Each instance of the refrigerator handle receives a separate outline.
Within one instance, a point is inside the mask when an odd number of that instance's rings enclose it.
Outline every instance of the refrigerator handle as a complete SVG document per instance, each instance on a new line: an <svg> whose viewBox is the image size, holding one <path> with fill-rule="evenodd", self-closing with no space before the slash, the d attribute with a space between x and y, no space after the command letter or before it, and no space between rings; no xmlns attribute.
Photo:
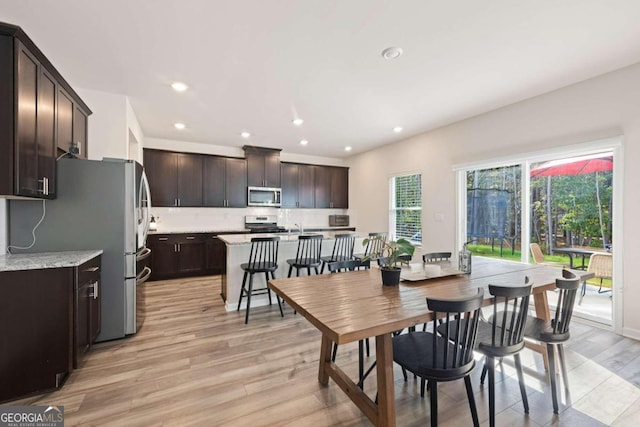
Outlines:
<svg viewBox="0 0 640 427"><path fill-rule="evenodd" d="M141 177L141 183L142 183L140 191L140 207L145 200L142 193L144 192L146 197L146 209L144 210L146 214L144 220L144 227L143 236L142 242L146 242L149 230L149 226L151 219L151 206L152 208L151 200L150 189L147 177L143 169Z"/></svg>

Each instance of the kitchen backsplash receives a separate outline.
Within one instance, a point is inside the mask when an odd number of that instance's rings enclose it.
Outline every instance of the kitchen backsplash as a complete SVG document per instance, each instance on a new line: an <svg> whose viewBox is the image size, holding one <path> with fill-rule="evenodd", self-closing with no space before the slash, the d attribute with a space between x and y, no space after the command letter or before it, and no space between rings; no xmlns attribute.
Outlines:
<svg viewBox="0 0 640 427"><path fill-rule="evenodd" d="M302 224L303 228L324 227L329 226L329 215L340 214L349 214L349 210L341 209L280 209L260 207L240 208L152 208L152 214L156 219L158 232L205 231L244 230L244 216L249 215L278 215L278 225L288 228L293 228L295 224ZM355 222L352 215L350 225L355 228Z"/></svg>

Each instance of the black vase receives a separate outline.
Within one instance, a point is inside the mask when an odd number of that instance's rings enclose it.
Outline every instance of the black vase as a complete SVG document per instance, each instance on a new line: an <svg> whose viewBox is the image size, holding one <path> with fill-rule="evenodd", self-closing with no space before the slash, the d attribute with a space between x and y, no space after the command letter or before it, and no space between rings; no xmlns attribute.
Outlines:
<svg viewBox="0 0 640 427"><path fill-rule="evenodd" d="M384 267L379 270L381 270L382 280L382 284L388 286L397 286L400 281L400 277L401 269L396 267L394 268L386 268Z"/></svg>

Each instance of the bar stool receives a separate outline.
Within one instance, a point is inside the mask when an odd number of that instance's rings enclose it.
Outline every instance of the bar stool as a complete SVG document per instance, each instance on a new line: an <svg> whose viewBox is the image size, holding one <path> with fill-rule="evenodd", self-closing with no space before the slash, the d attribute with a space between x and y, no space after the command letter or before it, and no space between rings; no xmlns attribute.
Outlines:
<svg viewBox="0 0 640 427"><path fill-rule="evenodd" d="M290 265L287 277L291 277L294 267L296 270L296 276L299 276L300 269L305 268L307 269L307 274L311 276L311 268L315 269L315 274L319 274L318 269L322 262L320 258L321 252L321 248L323 239L323 235L300 235L298 238L298 246L295 259L287 259L286 262Z"/></svg>
<svg viewBox="0 0 640 427"><path fill-rule="evenodd" d="M353 259L353 254L355 242L355 234L350 233L348 234L339 234L335 235L335 240L331 256L327 256L321 257L322 265L320 273L324 272L325 267L328 263L335 262L348 261Z"/></svg>
<svg viewBox="0 0 640 427"><path fill-rule="evenodd" d="M251 301L251 296L267 294L269 299L269 305L272 305L271 291L266 284L270 277L275 279L275 272L278 268L277 261L279 241L280 237L257 237L251 239L251 247L250 251L249 262L241 264L241 267L244 272L242 285L237 311L239 311L244 296L247 295L247 304L245 318L245 325L248 321ZM253 289L253 275L256 273L265 273L265 287ZM282 318L283 312L279 297L276 297ZM247 276L249 276L248 289L246 286Z"/></svg>
<svg viewBox="0 0 640 427"><path fill-rule="evenodd" d="M368 241L365 250L364 254L358 254L354 255L355 260L361 260L365 258L369 260L377 260L383 249L386 242L387 234L386 232L373 232L368 234Z"/></svg>

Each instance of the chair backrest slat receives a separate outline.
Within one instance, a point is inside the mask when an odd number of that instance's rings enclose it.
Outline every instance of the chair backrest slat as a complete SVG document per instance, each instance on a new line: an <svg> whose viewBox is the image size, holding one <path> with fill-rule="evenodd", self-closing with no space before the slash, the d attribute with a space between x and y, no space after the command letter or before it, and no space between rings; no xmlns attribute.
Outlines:
<svg viewBox="0 0 640 427"><path fill-rule="evenodd" d="M355 234L348 233L350 234L341 234L335 235L335 240L332 255L332 260L345 259L349 259L353 258L353 254L355 242Z"/></svg>
<svg viewBox="0 0 640 427"><path fill-rule="evenodd" d="M556 279L556 286L559 290L558 301L554 318L552 323L553 327L553 334L564 334L568 333L577 291L580 285L579 277L575 274L567 270L563 270L563 279Z"/></svg>
<svg viewBox="0 0 640 427"><path fill-rule="evenodd" d="M251 244L249 260L249 264L257 265L258 264L277 264L278 247L280 238L276 236L277 237L257 237L251 239Z"/></svg>
<svg viewBox="0 0 640 427"><path fill-rule="evenodd" d="M298 245L296 255L296 263L299 263L303 260L315 260L320 263L321 247L322 247L323 235L300 235L298 238Z"/></svg>
<svg viewBox="0 0 640 427"><path fill-rule="evenodd" d="M517 350L518 347L524 346L524 328L526 323L528 306L532 285L528 277L525 277L525 286L501 286L489 285L489 290L493 298L493 315L491 319L491 342L481 342L480 346L492 347L495 349L501 349L507 354Z"/></svg>

